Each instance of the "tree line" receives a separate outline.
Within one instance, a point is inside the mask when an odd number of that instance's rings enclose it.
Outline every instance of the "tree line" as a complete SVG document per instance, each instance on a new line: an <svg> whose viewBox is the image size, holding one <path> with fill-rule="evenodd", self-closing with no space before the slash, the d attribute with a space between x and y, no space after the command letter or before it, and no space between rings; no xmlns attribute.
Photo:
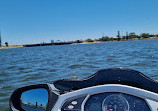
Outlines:
<svg viewBox="0 0 158 111"><path fill-rule="evenodd" d="M158 37L158 34L152 34L146 33L142 33L139 35L138 36L135 32L131 32L128 34L127 32L126 35L120 36L120 32L118 30L118 34L117 37L113 37L105 36L102 37L97 39L93 39L89 38L85 40L77 40L72 42L77 43L81 43L85 41L88 42L101 41L99 42L112 41L123 41L127 40L140 39L150 38L154 37Z"/></svg>

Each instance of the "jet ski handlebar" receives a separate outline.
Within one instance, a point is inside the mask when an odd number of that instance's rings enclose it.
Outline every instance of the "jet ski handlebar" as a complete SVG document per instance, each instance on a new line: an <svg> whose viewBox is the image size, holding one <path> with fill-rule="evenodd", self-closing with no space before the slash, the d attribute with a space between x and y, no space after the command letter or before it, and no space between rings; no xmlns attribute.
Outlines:
<svg viewBox="0 0 158 111"><path fill-rule="evenodd" d="M55 87L61 91L61 92L70 91L76 90L89 87L100 85L111 84L119 84L131 86L136 87L147 90L158 93L158 82L151 79L142 73L141 72L130 69L122 68L110 68L108 69L104 69L97 72L89 77L85 78L81 80L76 80L66 79L58 80L53 83Z"/></svg>
<svg viewBox="0 0 158 111"><path fill-rule="evenodd" d="M27 86L16 89L12 94L10 98L10 111L97 111L116 111L120 110L129 111L136 111L144 109L143 111L158 111L158 82L153 80L142 73L131 69L123 68L109 68L107 69L100 70L94 74L86 78L79 80L64 79L55 81L53 84L40 84Z"/></svg>

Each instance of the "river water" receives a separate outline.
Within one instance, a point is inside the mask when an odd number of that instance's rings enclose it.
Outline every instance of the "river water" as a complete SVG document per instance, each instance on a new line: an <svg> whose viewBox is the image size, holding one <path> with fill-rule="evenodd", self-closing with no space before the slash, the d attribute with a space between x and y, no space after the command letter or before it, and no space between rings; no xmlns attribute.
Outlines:
<svg viewBox="0 0 158 111"><path fill-rule="evenodd" d="M9 49L1 49L0 52L0 111L9 111L9 98L12 92L17 88L27 85L43 83L53 83L54 80L65 78L79 79L87 77L99 70L102 69L116 67L123 67L132 69L137 70L154 79L158 81L158 39L153 39L149 40L126 41L114 42L99 43L89 44L65 45L54 46L32 47Z"/></svg>

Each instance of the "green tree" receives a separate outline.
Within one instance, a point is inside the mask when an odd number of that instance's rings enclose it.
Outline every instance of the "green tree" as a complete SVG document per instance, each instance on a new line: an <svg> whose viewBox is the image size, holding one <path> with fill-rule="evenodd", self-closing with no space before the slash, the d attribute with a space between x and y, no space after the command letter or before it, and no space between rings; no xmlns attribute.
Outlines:
<svg viewBox="0 0 158 111"><path fill-rule="evenodd" d="M8 42L5 42L6 48L8 46Z"/></svg>
<svg viewBox="0 0 158 111"><path fill-rule="evenodd" d="M122 39L125 40L126 38L126 36L122 36Z"/></svg>
<svg viewBox="0 0 158 111"><path fill-rule="evenodd" d="M85 41L90 42L92 42L95 41L89 38Z"/></svg>
<svg viewBox="0 0 158 111"><path fill-rule="evenodd" d="M111 42L112 41L116 39L112 37L111 37L109 38Z"/></svg>
<svg viewBox="0 0 158 111"><path fill-rule="evenodd" d="M141 39L141 36L136 37L139 39Z"/></svg>
<svg viewBox="0 0 158 111"><path fill-rule="evenodd" d="M131 39L134 38L138 38L140 36L136 35L136 33L135 32L131 32L130 34L129 32L129 37L127 38Z"/></svg>
<svg viewBox="0 0 158 111"><path fill-rule="evenodd" d="M156 37L156 35L152 34L150 34L149 37Z"/></svg>
<svg viewBox="0 0 158 111"><path fill-rule="evenodd" d="M149 33L141 33L140 36L144 38L149 38Z"/></svg>
<svg viewBox="0 0 158 111"><path fill-rule="evenodd" d="M98 41L110 41L110 38L107 36L101 38L99 38Z"/></svg>
<svg viewBox="0 0 158 111"><path fill-rule="evenodd" d="M82 43L84 41L80 40L76 40L75 43Z"/></svg>

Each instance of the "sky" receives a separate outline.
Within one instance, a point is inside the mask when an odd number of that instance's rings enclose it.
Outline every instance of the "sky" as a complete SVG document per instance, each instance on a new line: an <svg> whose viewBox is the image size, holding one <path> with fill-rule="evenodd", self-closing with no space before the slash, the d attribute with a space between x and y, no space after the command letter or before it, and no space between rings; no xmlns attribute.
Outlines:
<svg viewBox="0 0 158 111"><path fill-rule="evenodd" d="M34 43L49 42L52 40L70 41L71 40L84 40L88 38L94 39L101 38L104 32L104 36L116 37L117 31L120 30L121 35L125 35L126 31L130 32L134 32L137 34L143 33L142 32L154 34L158 34L158 10L157 8L158 4L158 0L0 0L0 27L3 45L7 42L11 45L33 44Z"/></svg>

